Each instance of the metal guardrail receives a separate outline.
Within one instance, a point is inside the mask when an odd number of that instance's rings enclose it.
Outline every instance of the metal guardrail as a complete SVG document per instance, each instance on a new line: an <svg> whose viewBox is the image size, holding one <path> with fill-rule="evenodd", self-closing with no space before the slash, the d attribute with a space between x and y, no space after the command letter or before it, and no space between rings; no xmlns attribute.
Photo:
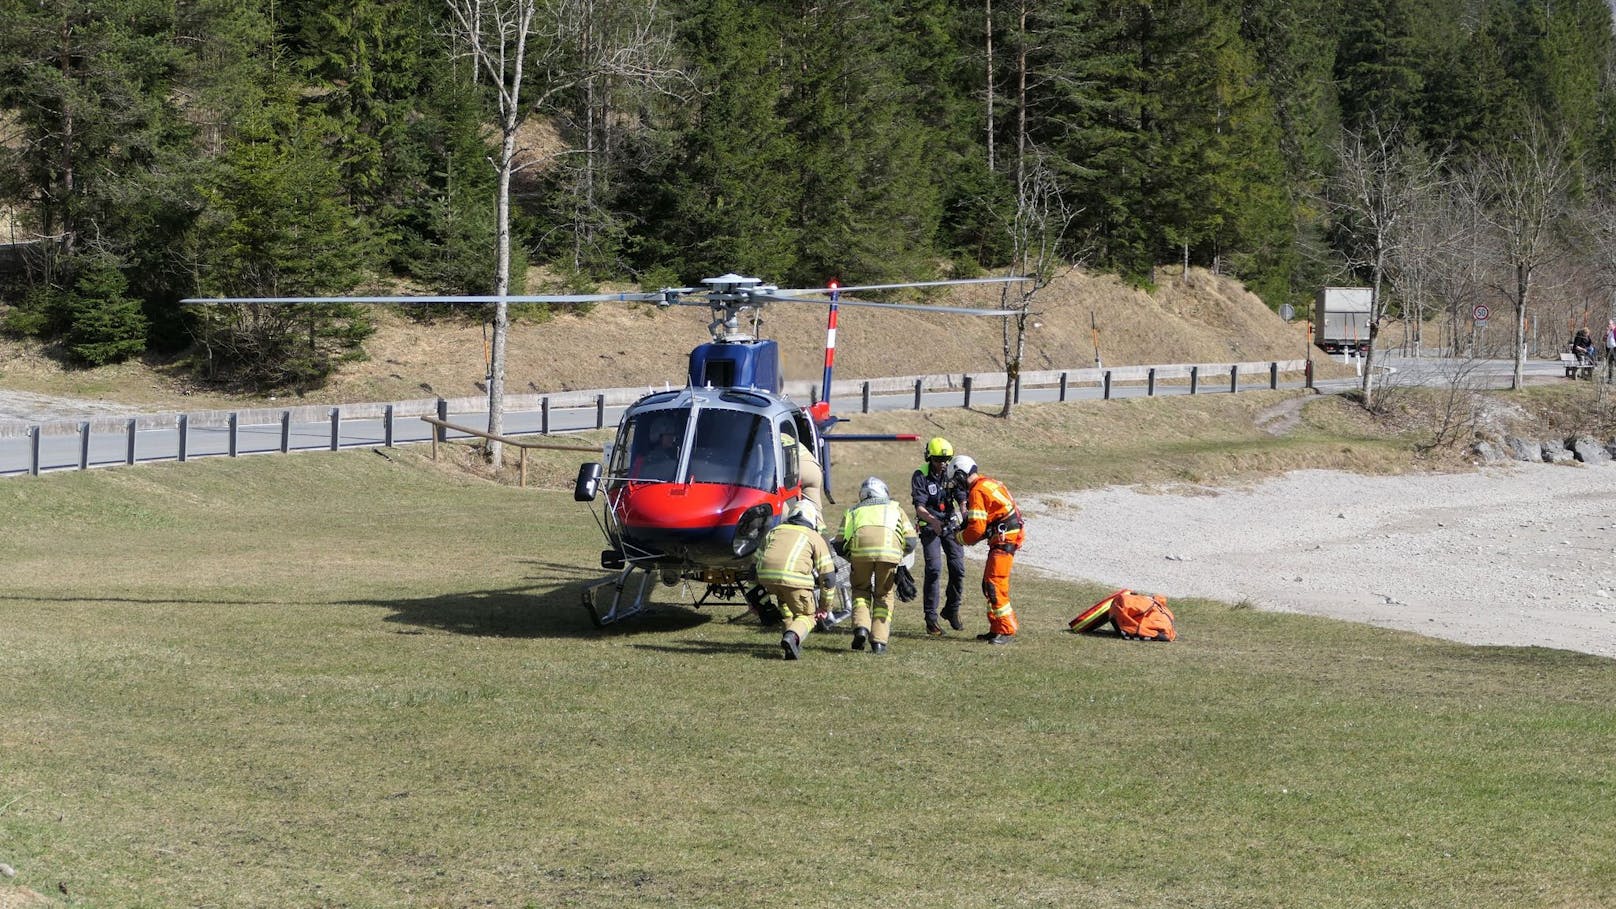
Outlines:
<svg viewBox="0 0 1616 909"><path fill-rule="evenodd" d="M37 475L42 472L210 457L396 445L489 435L449 421L450 414L485 414L486 399L480 396L391 402L165 413L44 422L0 421L0 476ZM1204 379L1227 376L1227 390L1279 387L1279 375L1305 371L1305 360L1046 370L1023 373L1011 392L1018 403L1024 389L1056 389L1053 400L1067 402L1076 390L1091 386L1101 399L1111 399L1119 386L1143 387L1146 395L1155 395L1162 381L1187 381L1189 394L1200 393ZM544 394L522 394L506 396L507 433L498 439L521 448L542 446L517 440L516 436L606 428L608 408L624 407L655 388L634 387ZM1009 376L1002 372L937 374L833 382L830 397L846 401L857 400L860 412L870 413L872 397L907 397L917 411L925 406L955 406L972 407L974 393L1004 390ZM818 401L818 383L801 380L784 384L786 394L797 399ZM430 429L405 431L417 421L432 425Z"/></svg>
<svg viewBox="0 0 1616 909"><path fill-rule="evenodd" d="M431 425L444 429L453 430L472 436L511 445L517 448L519 453L519 486L525 489L527 476L526 455L529 449L543 449L594 453L598 450L592 446L565 445L520 439L461 426L431 416L421 416L421 420ZM431 443L431 459L436 462L438 456L439 433L433 433Z"/></svg>

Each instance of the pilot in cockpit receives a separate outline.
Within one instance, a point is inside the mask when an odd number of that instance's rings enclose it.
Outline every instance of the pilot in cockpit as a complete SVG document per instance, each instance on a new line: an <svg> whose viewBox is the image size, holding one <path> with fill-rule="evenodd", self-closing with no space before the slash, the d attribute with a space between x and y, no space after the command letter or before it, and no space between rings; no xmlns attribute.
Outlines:
<svg viewBox="0 0 1616 909"><path fill-rule="evenodd" d="M635 478L672 480L677 469L680 452L680 428L676 420L664 418L648 425L647 435L650 443L636 464L634 474Z"/></svg>

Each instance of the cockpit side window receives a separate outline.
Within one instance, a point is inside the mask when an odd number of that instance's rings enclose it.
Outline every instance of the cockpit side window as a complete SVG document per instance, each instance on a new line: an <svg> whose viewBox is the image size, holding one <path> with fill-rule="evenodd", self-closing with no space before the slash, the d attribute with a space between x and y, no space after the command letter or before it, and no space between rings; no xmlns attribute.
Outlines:
<svg viewBox="0 0 1616 909"><path fill-rule="evenodd" d="M789 488L800 485L799 449L797 445L797 430L792 420L788 416L779 422L780 461L782 478L782 485Z"/></svg>

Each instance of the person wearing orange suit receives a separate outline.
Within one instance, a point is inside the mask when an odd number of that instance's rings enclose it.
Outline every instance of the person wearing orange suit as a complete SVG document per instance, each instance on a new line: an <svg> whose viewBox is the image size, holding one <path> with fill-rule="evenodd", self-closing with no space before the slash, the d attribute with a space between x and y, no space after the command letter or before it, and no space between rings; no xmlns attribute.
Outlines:
<svg viewBox="0 0 1616 909"><path fill-rule="evenodd" d="M987 602L989 631L977 638L992 644L1008 644L1019 629L1010 598L1010 574L1015 552L1025 543L1024 523L1013 497L1003 483L980 473L974 460L964 455L956 455L949 464L948 475L954 486L968 489L965 522L959 533L959 541L967 547L986 540L989 551L983 577L982 590Z"/></svg>

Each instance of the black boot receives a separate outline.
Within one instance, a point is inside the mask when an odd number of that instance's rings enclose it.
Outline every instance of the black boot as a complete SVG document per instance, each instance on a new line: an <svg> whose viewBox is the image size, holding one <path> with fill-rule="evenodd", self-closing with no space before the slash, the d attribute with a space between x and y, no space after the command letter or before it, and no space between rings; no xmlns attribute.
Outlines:
<svg viewBox="0 0 1616 909"><path fill-rule="evenodd" d="M801 656L800 647L800 638L794 631L786 631L783 635L781 641L781 646L784 652L784 656L786 660L799 660Z"/></svg>
<svg viewBox="0 0 1616 909"><path fill-rule="evenodd" d="M959 617L959 608L956 604L956 606L944 608L940 614L942 619L948 622L951 627L957 631L965 629Z"/></svg>
<svg viewBox="0 0 1616 909"><path fill-rule="evenodd" d="M888 647L887 643L883 642L871 642L871 652L878 655L886 652Z"/></svg>
<svg viewBox="0 0 1616 909"><path fill-rule="evenodd" d="M869 629L861 627L855 628L851 645L851 650L860 651L864 650L870 634Z"/></svg>

